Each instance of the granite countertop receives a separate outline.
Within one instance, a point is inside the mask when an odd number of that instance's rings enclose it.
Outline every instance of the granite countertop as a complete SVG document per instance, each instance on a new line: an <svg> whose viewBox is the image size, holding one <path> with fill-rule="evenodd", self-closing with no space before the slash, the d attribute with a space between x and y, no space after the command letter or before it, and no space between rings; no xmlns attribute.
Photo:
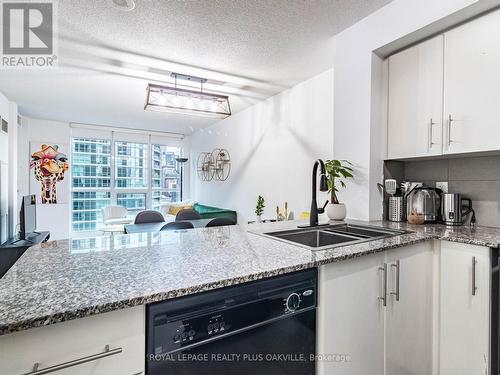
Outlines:
<svg viewBox="0 0 500 375"><path fill-rule="evenodd" d="M500 241L500 228L462 227L449 229L440 225L413 226L405 224L381 222L360 223L413 231L408 233L385 239L315 251L262 236L262 232L296 228L297 221L250 225L247 230L239 226L194 229L183 231L133 234L53 241L31 247L7 273L0 281L0 335L119 309L154 302L314 267L351 258L434 239L440 239L497 248Z"/></svg>

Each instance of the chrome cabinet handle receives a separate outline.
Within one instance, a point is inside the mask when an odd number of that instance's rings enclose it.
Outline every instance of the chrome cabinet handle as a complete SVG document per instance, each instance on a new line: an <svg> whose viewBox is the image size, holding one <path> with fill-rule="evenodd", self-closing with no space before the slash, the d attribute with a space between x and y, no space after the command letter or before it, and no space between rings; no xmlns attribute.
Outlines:
<svg viewBox="0 0 500 375"><path fill-rule="evenodd" d="M452 142L451 135L451 126L453 121L454 121L451 115L452 114L449 114L448 119L448 147L450 146L453 141Z"/></svg>
<svg viewBox="0 0 500 375"><path fill-rule="evenodd" d="M433 142L433 125L437 125L438 124L437 122L433 122L433 120L434 119L430 118L429 125L428 143L428 147L429 151L432 147L432 146L436 144L436 143Z"/></svg>
<svg viewBox="0 0 500 375"><path fill-rule="evenodd" d="M388 268L387 263L384 263L382 267L379 267L378 271L382 271L383 279L383 286L382 291L383 295L378 297L378 299L382 301L384 307L387 306L387 270Z"/></svg>
<svg viewBox="0 0 500 375"><path fill-rule="evenodd" d="M475 256L473 257L472 258L472 296L475 296L476 294L477 287L476 284L476 267L477 261Z"/></svg>
<svg viewBox="0 0 500 375"><path fill-rule="evenodd" d="M78 365L93 361L110 356L118 354L122 352L122 347L110 350L109 345L106 345L103 352L91 355L74 360L48 367L43 369L39 369L39 363L35 363L31 372L25 373L21 375L39 375L46 374L72 367Z"/></svg>
<svg viewBox="0 0 500 375"><path fill-rule="evenodd" d="M395 291L391 292L391 295L393 295L396 297L396 301L399 301L400 299L400 260L397 260L396 263L391 264L391 268L395 268Z"/></svg>

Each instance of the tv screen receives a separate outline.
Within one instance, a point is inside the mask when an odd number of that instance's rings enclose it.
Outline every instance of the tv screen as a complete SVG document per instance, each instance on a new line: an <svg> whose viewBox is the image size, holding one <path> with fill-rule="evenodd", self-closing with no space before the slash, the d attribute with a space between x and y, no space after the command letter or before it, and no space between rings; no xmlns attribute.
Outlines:
<svg viewBox="0 0 500 375"><path fill-rule="evenodd" d="M36 196L34 195L23 196L23 199L21 208L20 221L20 239L26 239L31 233L35 232L36 228Z"/></svg>

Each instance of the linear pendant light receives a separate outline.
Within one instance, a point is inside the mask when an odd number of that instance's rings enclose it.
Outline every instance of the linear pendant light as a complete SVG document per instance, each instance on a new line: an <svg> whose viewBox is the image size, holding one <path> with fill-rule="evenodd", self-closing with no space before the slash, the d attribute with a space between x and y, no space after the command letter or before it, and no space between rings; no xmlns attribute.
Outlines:
<svg viewBox="0 0 500 375"><path fill-rule="evenodd" d="M203 85L207 80L202 78L172 73L171 75L175 80L175 86L148 84L147 89L146 103L144 108L145 110L166 112L217 118L225 118L231 115L231 111L228 96L203 92ZM177 87L177 79L183 79L200 83L200 91Z"/></svg>

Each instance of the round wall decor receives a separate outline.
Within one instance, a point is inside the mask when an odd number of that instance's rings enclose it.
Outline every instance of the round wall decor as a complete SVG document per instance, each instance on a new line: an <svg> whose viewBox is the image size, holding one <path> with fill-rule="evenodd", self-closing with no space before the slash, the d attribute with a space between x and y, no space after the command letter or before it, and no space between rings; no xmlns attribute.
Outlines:
<svg viewBox="0 0 500 375"><path fill-rule="evenodd" d="M198 157L197 164L197 172L198 176L201 181L209 181L213 180L220 181L225 181L229 177L231 169L231 162L230 155L227 149L216 148L211 152L201 152Z"/></svg>
<svg viewBox="0 0 500 375"><path fill-rule="evenodd" d="M214 176L214 160L212 154L208 152L202 152L199 156L197 162L197 169L198 177L203 181L211 181Z"/></svg>

